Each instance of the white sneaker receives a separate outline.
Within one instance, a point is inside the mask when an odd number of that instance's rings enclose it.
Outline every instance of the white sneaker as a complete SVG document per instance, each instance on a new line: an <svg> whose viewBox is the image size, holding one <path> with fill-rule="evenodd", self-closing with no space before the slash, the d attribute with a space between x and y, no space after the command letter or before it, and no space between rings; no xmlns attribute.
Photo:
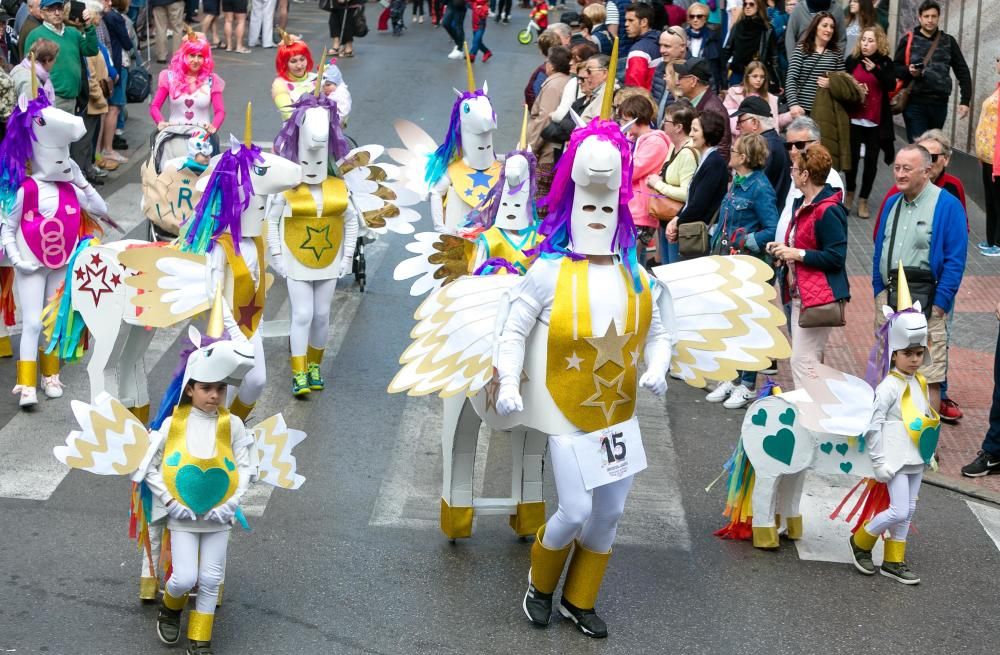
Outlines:
<svg viewBox="0 0 1000 655"><path fill-rule="evenodd" d="M757 393L742 384L735 388L723 404L726 409L736 409L743 408L752 401Z"/></svg>
<svg viewBox="0 0 1000 655"><path fill-rule="evenodd" d="M16 385L12 391L13 394L20 396L19 401L19 406L23 408L33 406L37 404L37 396L35 387Z"/></svg>
<svg viewBox="0 0 1000 655"><path fill-rule="evenodd" d="M706 395L705 400L708 402L717 403L726 400L732 392L736 386L730 381L721 382L713 391Z"/></svg>
<svg viewBox="0 0 1000 655"><path fill-rule="evenodd" d="M63 396L63 385L60 380L58 374L42 377L42 387L45 394L48 398L58 398Z"/></svg>
<svg viewBox="0 0 1000 655"><path fill-rule="evenodd" d="M449 59L460 59L464 57L464 53L455 46L452 51L448 56Z"/></svg>

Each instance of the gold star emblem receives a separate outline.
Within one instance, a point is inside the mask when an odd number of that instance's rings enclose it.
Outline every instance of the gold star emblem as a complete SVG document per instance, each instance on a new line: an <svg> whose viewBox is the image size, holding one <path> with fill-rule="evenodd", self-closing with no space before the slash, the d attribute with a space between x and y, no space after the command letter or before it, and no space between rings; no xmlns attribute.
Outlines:
<svg viewBox="0 0 1000 655"><path fill-rule="evenodd" d="M330 225L325 225L320 230L306 225L307 237L300 247L303 250L311 250L318 261L320 260L322 255L325 250L334 248L329 238Z"/></svg>
<svg viewBox="0 0 1000 655"><path fill-rule="evenodd" d="M581 372L581 363L583 362L583 358L578 357L575 350L570 357L566 357L567 365L567 370L574 369Z"/></svg>
<svg viewBox="0 0 1000 655"><path fill-rule="evenodd" d="M626 404L632 400L628 395L622 392L622 386L624 382L624 370L611 380L607 381L594 373L596 392L580 405L600 408L605 417L605 422L610 422L612 414L617 406Z"/></svg>
<svg viewBox="0 0 1000 655"><path fill-rule="evenodd" d="M604 337L585 337L585 339L597 352L593 370L598 371L609 360L624 369L625 365L623 351L633 333L618 334L613 320L611 320Z"/></svg>
<svg viewBox="0 0 1000 655"><path fill-rule="evenodd" d="M640 351L638 345L634 350L630 352L631 359L631 363L633 367L637 367L640 356Z"/></svg>

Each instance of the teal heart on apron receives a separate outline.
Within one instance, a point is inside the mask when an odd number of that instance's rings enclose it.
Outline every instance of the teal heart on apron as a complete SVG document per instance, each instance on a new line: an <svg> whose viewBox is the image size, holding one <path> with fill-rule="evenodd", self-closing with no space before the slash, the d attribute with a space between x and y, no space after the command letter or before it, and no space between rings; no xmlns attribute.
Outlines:
<svg viewBox="0 0 1000 655"><path fill-rule="evenodd" d="M221 468L212 468L205 471L194 465L188 464L181 468L177 473L175 482L181 501L197 515L201 516L218 505L226 495L229 485L229 475Z"/></svg>
<svg viewBox="0 0 1000 655"><path fill-rule="evenodd" d="M847 443L840 443L835 446L838 453L842 456L846 456L849 447Z"/></svg>
<svg viewBox="0 0 1000 655"><path fill-rule="evenodd" d="M795 445L795 437L793 432L786 428L782 428L775 434L765 437L762 444L764 452L771 457L787 465L790 465Z"/></svg>
<svg viewBox="0 0 1000 655"><path fill-rule="evenodd" d="M829 455L832 451L834 446L832 442L825 442L819 446L821 451L825 454Z"/></svg>
<svg viewBox="0 0 1000 655"><path fill-rule="evenodd" d="M934 455L939 440L940 430L940 426L928 428L923 431L920 436L918 446L920 455L926 464L930 464L932 456Z"/></svg>

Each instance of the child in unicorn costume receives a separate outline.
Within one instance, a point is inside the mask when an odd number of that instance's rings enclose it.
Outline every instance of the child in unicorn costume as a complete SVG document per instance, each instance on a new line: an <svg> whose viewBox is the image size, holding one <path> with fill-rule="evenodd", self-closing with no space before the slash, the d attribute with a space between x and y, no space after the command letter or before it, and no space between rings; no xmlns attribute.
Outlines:
<svg viewBox="0 0 1000 655"><path fill-rule="evenodd" d="M16 270L14 284L22 313L22 331L16 385L13 390L22 408L37 404L38 363L40 358L43 391L50 399L62 396L58 355L42 353L39 349L43 309L47 300L56 290L65 275L66 266L82 235L91 229L83 213L106 219L108 210L104 200L88 182L78 166L70 159L69 145L85 136L86 132L82 119L51 106L45 94L38 94L36 98L21 97L9 120L6 135L0 146L0 159L5 164L0 176L0 209L3 213L3 224L0 228L0 242L9 262ZM32 172L30 176L25 173L29 164Z"/></svg>
<svg viewBox="0 0 1000 655"><path fill-rule="evenodd" d="M488 86L484 83L482 90L477 90L469 58L466 52L468 90L464 92L454 91L459 96L453 105L444 142L439 146L419 127L408 121L397 121L394 127L407 149L391 149L388 154L404 167L403 174L411 189L423 195L430 194L431 211L435 230L454 235L467 222L470 212L481 202L485 200L491 188L495 187L502 165L497 161L493 146L493 134L497 127L496 115L488 96Z"/></svg>
<svg viewBox="0 0 1000 655"><path fill-rule="evenodd" d="M871 424L866 435L875 480L887 487L888 506L866 520L861 519L850 540L855 566L862 574L873 575L876 571L871 552L880 537L887 533L881 574L904 584L915 585L921 580L908 566L905 560L906 539L915 509L924 470L931 462L939 439L940 417L930 404L927 383L917 369L930 362L927 321L918 303L912 303L903 271L900 264L898 304L903 310L895 312L888 306L883 308L887 321L880 331L870 367L871 377L883 376L876 389Z"/></svg>

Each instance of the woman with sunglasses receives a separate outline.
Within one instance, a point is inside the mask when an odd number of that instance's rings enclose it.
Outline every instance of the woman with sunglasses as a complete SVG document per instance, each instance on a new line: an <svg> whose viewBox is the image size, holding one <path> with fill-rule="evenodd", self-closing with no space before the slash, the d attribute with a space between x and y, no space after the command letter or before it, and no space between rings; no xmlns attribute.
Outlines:
<svg viewBox="0 0 1000 655"><path fill-rule="evenodd" d="M763 62L775 84L773 90L778 91L779 87L777 54L778 46L762 0L743 0L743 9L731 31L729 38L723 50L723 61L728 62L729 68L728 82L730 86L742 83L746 66L755 61Z"/></svg>
<svg viewBox="0 0 1000 655"><path fill-rule="evenodd" d="M707 60L711 65L711 89L717 93L728 87L725 73L720 32L708 27L709 7L701 2L694 2L688 8L686 33L688 38L687 58L699 57Z"/></svg>
<svg viewBox="0 0 1000 655"><path fill-rule="evenodd" d="M840 46L840 33L834 16L829 12L822 11L816 14L792 55L785 86L785 93L792 117L797 117L810 114L819 88L829 88L828 72L844 71L844 61Z"/></svg>

